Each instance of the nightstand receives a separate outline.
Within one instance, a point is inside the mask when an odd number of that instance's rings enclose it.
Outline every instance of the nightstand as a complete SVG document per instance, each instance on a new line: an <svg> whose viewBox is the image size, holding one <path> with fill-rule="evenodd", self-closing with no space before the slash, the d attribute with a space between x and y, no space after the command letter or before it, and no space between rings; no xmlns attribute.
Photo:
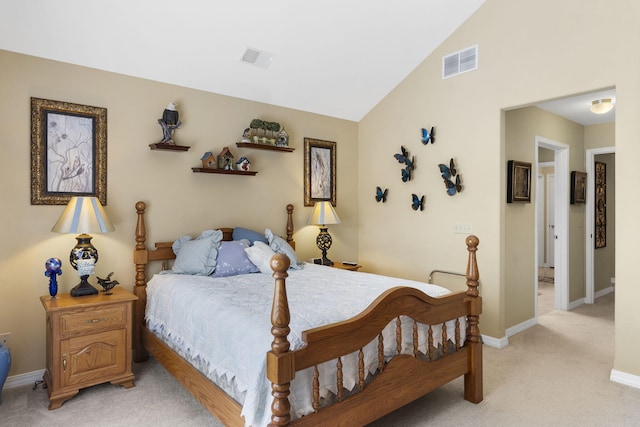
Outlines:
<svg viewBox="0 0 640 427"><path fill-rule="evenodd" d="M67 400L76 395L81 388L107 382L130 388L135 386L131 365L132 361L132 325L133 315L132 306L137 297L121 288L115 288L112 295L105 295L102 291L97 295L72 297L68 294L60 294L53 298L48 295L40 297L46 313L46 370L44 376L50 400L49 409L57 409Z"/></svg>
<svg viewBox="0 0 640 427"><path fill-rule="evenodd" d="M341 262L334 262L333 268L335 268L352 271L359 271L357 270L363 267L359 264L357 265L344 264Z"/></svg>

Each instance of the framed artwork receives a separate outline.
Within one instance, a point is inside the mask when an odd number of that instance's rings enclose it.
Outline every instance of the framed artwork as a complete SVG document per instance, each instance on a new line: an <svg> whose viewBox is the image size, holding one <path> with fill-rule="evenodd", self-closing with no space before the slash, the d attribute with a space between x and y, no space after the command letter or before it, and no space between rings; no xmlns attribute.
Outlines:
<svg viewBox="0 0 640 427"><path fill-rule="evenodd" d="M530 202L531 198L531 163L510 160L508 161L507 176L507 203L518 202Z"/></svg>
<svg viewBox="0 0 640 427"><path fill-rule="evenodd" d="M594 244L596 249L606 247L606 228L607 224L606 213L606 164L601 162L594 162L595 170L595 219L595 240Z"/></svg>
<svg viewBox="0 0 640 427"><path fill-rule="evenodd" d="M329 201L336 207L336 142L326 141L308 138L304 138L304 206L312 206L319 201Z"/></svg>
<svg viewBox="0 0 640 427"><path fill-rule="evenodd" d="M570 204L584 204L586 199L586 182L587 174L583 172L576 171L571 171L571 176Z"/></svg>
<svg viewBox="0 0 640 427"><path fill-rule="evenodd" d="M107 182L107 109L38 98L31 97L31 205L66 205L72 196L96 196L102 204L106 206Z"/></svg>

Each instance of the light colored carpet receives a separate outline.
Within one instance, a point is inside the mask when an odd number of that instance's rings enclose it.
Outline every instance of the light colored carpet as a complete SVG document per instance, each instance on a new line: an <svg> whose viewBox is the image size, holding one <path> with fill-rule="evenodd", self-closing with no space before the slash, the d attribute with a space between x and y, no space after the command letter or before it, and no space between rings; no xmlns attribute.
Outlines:
<svg viewBox="0 0 640 427"><path fill-rule="evenodd" d="M510 338L510 345L502 350L484 346L484 401L477 405L464 401L462 397L462 379L457 380L374 423L371 427L402 426L625 426L640 424L640 390L611 382L609 377L613 361L613 315L614 293L597 299L596 304L582 306L571 312L553 310L539 317L540 324ZM85 389L57 410L48 411L46 391L40 387L34 391L28 386L3 391L3 404L0 408L0 426L109 426L222 426L219 422L208 414L155 360L134 365L137 387L128 390L106 384Z"/></svg>

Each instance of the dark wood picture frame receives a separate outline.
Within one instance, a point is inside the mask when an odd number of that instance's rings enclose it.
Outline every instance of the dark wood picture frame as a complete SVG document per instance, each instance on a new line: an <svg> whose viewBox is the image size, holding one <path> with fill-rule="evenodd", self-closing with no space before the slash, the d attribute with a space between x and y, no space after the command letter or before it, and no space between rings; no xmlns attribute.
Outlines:
<svg viewBox="0 0 640 427"><path fill-rule="evenodd" d="M304 206L312 206L319 201L330 201L335 208L336 204L336 142L320 140L309 138L304 138Z"/></svg>
<svg viewBox="0 0 640 427"><path fill-rule="evenodd" d="M586 201L586 186L587 174L584 172L576 171L572 171L571 174L570 204L584 204Z"/></svg>
<svg viewBox="0 0 640 427"><path fill-rule="evenodd" d="M103 108L31 97L31 205L66 205L72 196L96 196L103 205L107 205L107 109Z"/></svg>
<svg viewBox="0 0 640 427"><path fill-rule="evenodd" d="M595 214L594 235L595 233L594 245L595 249L606 247L607 216L606 201L606 163L600 162L594 162L594 177L595 201L594 206Z"/></svg>
<svg viewBox="0 0 640 427"><path fill-rule="evenodd" d="M520 202L525 202L529 203L531 199L531 163L512 160L509 160L507 167L507 203Z"/></svg>

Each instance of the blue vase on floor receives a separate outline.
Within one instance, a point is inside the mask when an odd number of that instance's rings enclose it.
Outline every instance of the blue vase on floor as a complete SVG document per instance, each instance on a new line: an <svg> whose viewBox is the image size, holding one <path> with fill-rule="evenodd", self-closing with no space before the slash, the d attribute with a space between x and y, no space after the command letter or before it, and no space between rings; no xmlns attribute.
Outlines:
<svg viewBox="0 0 640 427"><path fill-rule="evenodd" d="M11 365L11 354L9 349L1 344L0 345L0 406L2 403L2 390L9 373Z"/></svg>

